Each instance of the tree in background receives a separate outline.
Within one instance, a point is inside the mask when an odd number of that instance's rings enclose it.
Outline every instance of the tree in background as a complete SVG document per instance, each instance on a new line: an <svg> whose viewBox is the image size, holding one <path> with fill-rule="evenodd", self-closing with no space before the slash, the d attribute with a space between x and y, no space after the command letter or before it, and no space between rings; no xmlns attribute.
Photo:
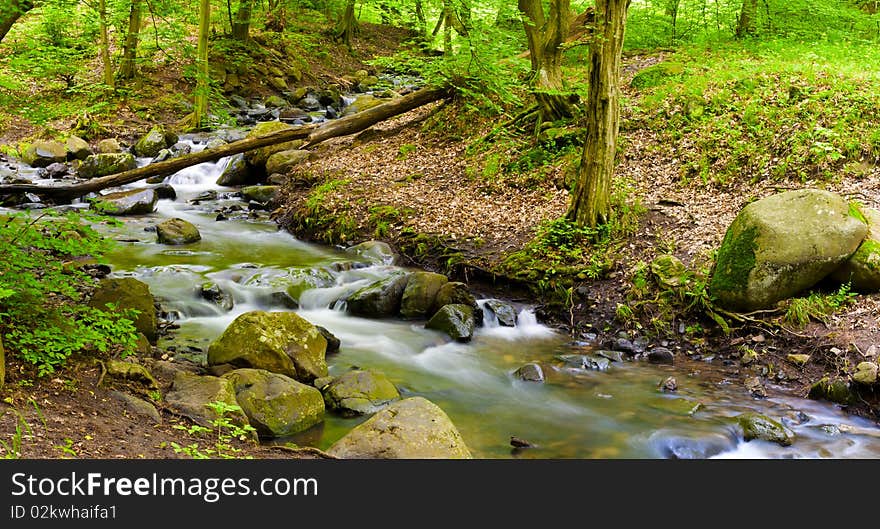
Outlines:
<svg viewBox="0 0 880 529"><path fill-rule="evenodd" d="M758 0L743 0L742 7L738 21L736 31L736 38L743 38L756 35L758 31L757 25L758 5Z"/></svg>
<svg viewBox="0 0 880 529"><path fill-rule="evenodd" d="M137 50L142 14L142 0L132 0L130 8L128 28L125 39L123 49L122 58L119 69L119 77L123 79L131 79L135 77L136 73L136 68Z"/></svg>
<svg viewBox="0 0 880 529"><path fill-rule="evenodd" d="M590 60L589 89L586 112L586 138L568 215L577 225L594 227L607 222L610 216L610 204L611 184L614 172L616 147L619 128L619 104L620 92L619 81L621 54L625 33L627 10L631 0L596 0L596 27L590 46Z"/></svg>
<svg viewBox="0 0 880 529"><path fill-rule="evenodd" d="M569 32L570 0L550 0L549 10L546 16L541 0L518 0L518 6L520 10L529 48L533 92L539 107L540 121L551 121L572 117L572 106L569 100L569 95L564 93L563 77L561 68L563 56L563 44Z"/></svg>
<svg viewBox="0 0 880 529"><path fill-rule="evenodd" d="M2 0L0 3L0 43L16 21L23 15L35 6L30 0Z"/></svg>
<svg viewBox="0 0 880 529"><path fill-rule="evenodd" d="M336 39L342 42L351 50L352 45L352 37L357 34L358 28L357 19L354 12L356 0L347 0L346 5L338 21L334 35Z"/></svg>
<svg viewBox="0 0 880 529"><path fill-rule="evenodd" d="M194 92L194 110L184 121L184 129L201 129L207 121L208 111L209 79L208 46L208 39L210 30L211 14L211 5L210 0L200 0L199 13L199 27L196 60L196 88Z"/></svg>
<svg viewBox="0 0 880 529"><path fill-rule="evenodd" d="M236 15L235 20L231 21L232 31L232 38L241 41L248 41L251 22L253 4L253 0L241 0Z"/></svg>

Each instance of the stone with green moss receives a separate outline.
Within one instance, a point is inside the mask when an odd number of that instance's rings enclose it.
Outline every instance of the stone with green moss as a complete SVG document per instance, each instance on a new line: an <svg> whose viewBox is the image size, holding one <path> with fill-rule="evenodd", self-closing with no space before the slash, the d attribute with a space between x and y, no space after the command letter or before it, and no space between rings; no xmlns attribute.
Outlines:
<svg viewBox="0 0 880 529"><path fill-rule="evenodd" d="M813 286L829 274L854 253L867 232L867 227L863 222L851 215L848 203L838 195L818 189L805 189L776 194L750 204L741 211L730 226L718 251L715 268L709 283L709 291L723 308L738 311L749 311L773 307L778 302Z"/></svg>
<svg viewBox="0 0 880 529"><path fill-rule="evenodd" d="M164 128L160 126L154 126L150 131L139 139L135 144L132 149L135 154L140 157L146 157L153 158L157 156L161 150L169 146L166 141L166 134Z"/></svg>
<svg viewBox="0 0 880 529"><path fill-rule="evenodd" d="M794 434L780 423L760 414L754 413L743 413L736 418L738 424L743 428L744 438L747 442L755 439L777 443L782 446L791 446L794 436Z"/></svg>
<svg viewBox="0 0 880 529"><path fill-rule="evenodd" d="M271 145L258 149L247 151L244 155L245 159L250 166L261 167L265 167L269 157L276 153L281 152L286 150L297 149L303 144L303 140L293 140ZM263 136L285 130L290 130L295 128L291 125L276 121L259 122L247 135L247 139Z"/></svg>
<svg viewBox="0 0 880 529"><path fill-rule="evenodd" d="M672 255L661 255L654 259L650 264L650 269L653 276L659 286L667 288L675 288L681 286L685 279L687 273L687 269L680 259Z"/></svg>
<svg viewBox="0 0 880 529"><path fill-rule="evenodd" d="M811 360L811 356L807 354L787 354L786 359L791 363L798 366L803 366L807 364Z"/></svg>
<svg viewBox="0 0 880 529"><path fill-rule="evenodd" d="M170 389L165 398L165 402L172 411L180 415L187 417L203 427L213 428L213 422L220 417L210 404L216 402L221 402L231 405L237 405L234 385L230 379L212 376L202 376L184 372L178 372L175 376ZM247 418L243 412L231 412L227 414L235 424L242 425L248 424Z"/></svg>
<svg viewBox="0 0 880 529"><path fill-rule="evenodd" d="M78 136L73 135L68 137L65 143L65 147L67 152L67 159L72 159L83 160L93 153L88 143Z"/></svg>
<svg viewBox="0 0 880 529"><path fill-rule="evenodd" d="M416 272L410 275L402 296L400 313L403 318L414 319L423 318L427 316L433 305L437 294L441 287L448 282L448 278L444 275L431 272Z"/></svg>
<svg viewBox="0 0 880 529"><path fill-rule="evenodd" d="M864 385L872 385L877 382L878 374L878 364L871 362L861 362L856 367L856 371L852 376L853 380L858 383Z"/></svg>
<svg viewBox="0 0 880 529"><path fill-rule="evenodd" d="M110 193L95 198L90 205L90 209L94 210L100 213L115 216L140 215L152 213L155 209L158 199L158 195L153 188L141 188Z"/></svg>
<svg viewBox="0 0 880 529"><path fill-rule="evenodd" d="M483 314L476 301L476 299L465 284L461 282L451 281L442 285L435 298L435 303L430 312L430 316L434 314L447 304L462 304L471 307L475 319L475 323L482 324L482 318Z"/></svg>
<svg viewBox="0 0 880 529"><path fill-rule="evenodd" d="M260 437L267 438L288 436L305 430L323 421L325 409L324 401L318 389L298 382L287 376L259 369L251 369L246 368L232 371L223 375L223 378L230 380L233 385L237 402Z"/></svg>
<svg viewBox="0 0 880 529"><path fill-rule="evenodd" d="M67 157L67 150L65 145L55 141L37 140L28 147L23 154L22 159L24 162L33 167L46 167L54 163L60 163L66 161Z"/></svg>
<svg viewBox="0 0 880 529"><path fill-rule="evenodd" d="M808 398L816 400L825 400L836 403L846 405L855 402L857 397L846 380L839 378L824 377L812 385L808 393Z"/></svg>
<svg viewBox="0 0 880 529"><path fill-rule="evenodd" d="M400 395L394 384L381 372L369 370L350 370L337 378L321 389L328 408L334 410L344 416L354 416L375 413L392 402L399 399Z"/></svg>
<svg viewBox="0 0 880 529"><path fill-rule="evenodd" d="M865 220L869 227L867 235L854 254L832 273L832 278L842 283L850 283L852 290L867 293L880 291L880 211L872 208L855 209L860 213L857 217Z"/></svg>
<svg viewBox="0 0 880 529"><path fill-rule="evenodd" d="M243 152L230 157L229 161L221 174L215 183L220 186L238 186L256 182L256 178L252 171L251 167L247 164Z"/></svg>
<svg viewBox="0 0 880 529"><path fill-rule="evenodd" d="M292 312L277 312L251 311L238 316L209 347L207 359L209 365L230 364L237 367L261 369L285 375L302 382L308 382L328 374L325 356L327 342L314 325Z"/></svg>
<svg viewBox="0 0 880 529"><path fill-rule="evenodd" d="M395 402L377 413L344 436L328 449L328 454L345 459L471 459L472 456L462 436L446 414L435 404L421 397L412 397Z"/></svg>
<svg viewBox="0 0 880 529"><path fill-rule="evenodd" d="M446 304L429 319L425 326L426 328L440 331L445 333L458 342L467 342L472 339L475 328L474 311L470 306L461 304Z"/></svg>
<svg viewBox="0 0 880 529"><path fill-rule="evenodd" d="M354 114L377 106L383 103L383 101L369 94L363 94L356 97L356 99L343 110L342 117Z"/></svg>
<svg viewBox="0 0 880 529"><path fill-rule="evenodd" d="M152 389L159 389L159 384L150 372L142 365L127 361L110 359L105 363L107 376L138 382Z"/></svg>
<svg viewBox="0 0 880 529"><path fill-rule="evenodd" d="M255 186L249 186L242 189L241 192L244 199L257 202L261 204L265 204L272 200L278 192L279 188L278 186L270 185L257 185Z"/></svg>
<svg viewBox="0 0 880 529"><path fill-rule="evenodd" d="M311 154L310 151L299 149L289 149L272 154L266 161L266 172L268 175L275 174L287 174L292 168L309 159Z"/></svg>
<svg viewBox="0 0 880 529"><path fill-rule="evenodd" d="M395 274L360 289L349 296L347 300L348 311L354 315L373 318L391 317L397 315L400 309L402 297L408 279L406 274Z"/></svg>
<svg viewBox="0 0 880 529"><path fill-rule="evenodd" d="M157 318L154 304L155 302L148 285L134 278L106 278L101 280L97 286L89 302L89 306L95 307L104 310L109 310L105 304L114 303L116 308L110 311L114 312L123 309L133 309L139 312L134 321L136 329L146 337L150 343L155 344L157 337Z"/></svg>
<svg viewBox="0 0 880 529"><path fill-rule="evenodd" d="M131 153L101 153L88 156L84 159L77 169L77 176L86 179L96 178L118 173L137 168L137 163L134 157Z"/></svg>
<svg viewBox="0 0 880 529"><path fill-rule="evenodd" d="M201 236L197 227L189 222L179 218L174 218L163 221L156 226L157 237L157 241L162 244L175 245L189 244L201 240Z"/></svg>

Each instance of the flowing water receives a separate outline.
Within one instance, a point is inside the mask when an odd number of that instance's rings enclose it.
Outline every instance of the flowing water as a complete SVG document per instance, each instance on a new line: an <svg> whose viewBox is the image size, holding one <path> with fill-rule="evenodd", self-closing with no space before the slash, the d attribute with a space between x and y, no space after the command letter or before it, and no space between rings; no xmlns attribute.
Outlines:
<svg viewBox="0 0 880 529"><path fill-rule="evenodd" d="M216 221L218 208L242 204L231 189L214 184L226 161L193 166L164 180L177 190L177 200L160 200L155 214L126 218L122 227L104 229L121 243L108 259L116 276L133 276L147 283L179 329L160 339L159 347L172 348L176 357L203 363L208 345L237 316L249 310L289 310L271 295L297 285L301 317L330 330L342 341L340 352L327 357L331 375L338 375L355 366L383 371L405 396L422 395L437 404L452 418L476 458L695 458L718 457L773 458L803 457L880 458L880 430L873 423L846 415L834 405L795 398L770 388L771 398L755 399L727 378L732 373L718 361L688 362L686 366L658 366L640 362L613 363L607 371L595 371L563 366L546 371L546 383L524 382L511 375L526 362L561 365L553 359L561 354L584 353L586 347L537 322L529 306L521 304L517 327L501 327L490 313L470 344L454 343L438 332L424 329L424 322L364 319L345 314L343 298L349 293L397 269L343 251L300 242L265 217L249 218L246 205L239 219ZM757 411L786 424L795 434L794 445L787 447L761 441L745 442L731 418L746 411ZM196 224L202 235L202 241L184 246L158 245L151 227L167 217L179 217ZM323 423L291 440L325 449L365 418L347 419L328 413ZM234 297L234 308L228 312L199 297L198 287L209 280ZM679 389L673 393L660 392L657 384L671 374L677 378ZM513 435L537 446L515 449L509 443ZM216 200L191 200L207 190L219 193Z"/></svg>

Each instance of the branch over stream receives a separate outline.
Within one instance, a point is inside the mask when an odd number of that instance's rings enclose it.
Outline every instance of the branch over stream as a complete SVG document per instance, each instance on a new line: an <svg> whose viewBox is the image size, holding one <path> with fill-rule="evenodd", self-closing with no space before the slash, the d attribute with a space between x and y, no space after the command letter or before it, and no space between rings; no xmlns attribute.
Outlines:
<svg viewBox="0 0 880 529"><path fill-rule="evenodd" d="M261 136L242 140L216 148L192 154L71 185L45 186L34 184L14 184L0 185L0 194L33 193L42 197L65 201L107 188L124 185L155 176L167 176L194 165L218 160L225 157L260 148L297 139L305 139L302 149L312 147L328 139L357 133L387 119L450 96L453 91L448 87L436 88L425 88L402 97L363 111L335 120L316 125L306 125L290 130L284 130Z"/></svg>

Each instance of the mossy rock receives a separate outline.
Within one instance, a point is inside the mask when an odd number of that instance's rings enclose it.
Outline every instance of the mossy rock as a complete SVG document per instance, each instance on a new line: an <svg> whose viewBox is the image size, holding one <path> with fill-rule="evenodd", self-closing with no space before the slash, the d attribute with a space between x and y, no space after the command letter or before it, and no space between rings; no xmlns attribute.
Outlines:
<svg viewBox="0 0 880 529"><path fill-rule="evenodd" d="M470 459L472 456L461 435L449 418L438 406L421 397L411 397L393 403L353 429L328 449L328 454L345 459Z"/></svg>
<svg viewBox="0 0 880 529"><path fill-rule="evenodd" d="M189 244L201 240L200 232L196 226L185 220L178 218L174 218L163 221L156 226L157 237L157 241L162 244L175 245Z"/></svg>
<svg viewBox="0 0 880 529"><path fill-rule="evenodd" d="M443 285L448 282L448 278L444 275L431 272L415 272L410 275L402 295L400 313L402 317L410 319L424 318L428 315L434 304L437 293Z"/></svg>
<svg viewBox="0 0 880 529"><path fill-rule="evenodd" d="M282 108L287 106L288 102L283 98L277 95L272 95L265 99L264 105L268 108ZM286 85L281 89L286 91Z"/></svg>
<svg viewBox="0 0 880 529"><path fill-rule="evenodd" d="M838 267L856 251L867 232L867 225L851 213L850 205L840 196L823 190L807 189L780 193L757 201L743 208L728 229L717 255L716 265L709 284L710 293L715 296L721 306L734 311L749 311L773 307L778 301L788 298L814 285Z"/></svg>
<svg viewBox="0 0 880 529"><path fill-rule="evenodd" d="M67 159L70 160L74 159L83 160L93 153L88 143L78 136L71 136L66 139L65 146L67 153Z"/></svg>
<svg viewBox="0 0 880 529"><path fill-rule="evenodd" d="M515 327L517 322L518 316L515 307L510 303L502 300L494 299L485 300L485 306L496 318L500 326L511 327Z"/></svg>
<svg viewBox="0 0 880 529"><path fill-rule="evenodd" d="M439 311L432 316L425 326L426 328L440 331L445 333L458 342L467 342L472 339L475 328L474 312L471 306L460 304L446 304Z"/></svg>
<svg viewBox="0 0 880 529"><path fill-rule="evenodd" d="M777 443L782 446L790 446L793 440L794 434L780 423L760 414L754 413L746 413L739 415L736 419L738 424L742 427L744 434L744 440L749 441L755 439Z"/></svg>
<svg viewBox="0 0 880 529"><path fill-rule="evenodd" d="M258 369L237 369L222 376L232 382L237 400L251 424L261 438L283 437L304 431L323 421L325 409L324 401L319 390L284 375Z"/></svg>
<svg viewBox="0 0 880 529"><path fill-rule="evenodd" d="M223 310L228 311L232 310L234 306L234 300L232 295L220 288L220 286L212 282L204 282L199 289L199 294L201 298L212 303Z"/></svg>
<svg viewBox="0 0 880 529"><path fill-rule="evenodd" d="M630 82L630 86L639 90L650 88L661 85L668 80L680 76L684 71L684 67L682 64L673 62L661 62L661 63L645 68L636 74Z"/></svg>
<svg viewBox="0 0 880 529"><path fill-rule="evenodd" d="M435 298L435 303L430 313L432 315L448 304L461 304L466 305L472 308L476 323L482 323L482 311L476 302L476 299L465 284L461 282L451 281L441 286Z"/></svg>
<svg viewBox="0 0 880 529"><path fill-rule="evenodd" d="M251 311L238 316L209 347L207 359L209 365L230 364L237 367L261 369L285 375L301 382L308 382L328 374L325 356L327 342L314 325L293 312L275 312Z"/></svg>
<svg viewBox="0 0 880 529"><path fill-rule="evenodd" d="M105 194L98 197L91 202L90 208L104 214L115 216L139 215L152 213L155 209L158 200L158 196L154 189L148 188L135 189Z"/></svg>
<svg viewBox="0 0 880 529"><path fill-rule="evenodd" d="M390 317L397 315L400 309L402 297L408 280L407 274L395 274L360 289L349 296L347 300L348 311L353 315L372 318Z"/></svg>
<svg viewBox="0 0 880 529"><path fill-rule="evenodd" d="M27 148L23 154L22 159L25 163L33 167L46 167L54 163L59 163L67 161L67 150L64 144L54 141L39 140L34 142Z"/></svg>
<svg viewBox="0 0 880 529"><path fill-rule="evenodd" d="M878 365L873 362L861 362L856 367L856 372L852 375L852 379L857 383L868 386L875 384L878 378Z"/></svg>
<svg viewBox="0 0 880 529"><path fill-rule="evenodd" d="M327 407L345 416L354 416L375 413L390 403L400 398L400 394L392 382L381 372L366 370L353 370L345 373L325 386L322 391Z"/></svg>
<svg viewBox="0 0 880 529"><path fill-rule="evenodd" d="M808 394L808 398L816 400L825 400L844 405L851 404L857 400L857 397L846 380L839 378L824 377L812 385Z"/></svg>
<svg viewBox="0 0 880 529"><path fill-rule="evenodd" d="M292 168L309 159L311 153L306 150L292 149L274 153L268 158L265 165L267 174L287 174Z"/></svg>
<svg viewBox="0 0 880 529"><path fill-rule="evenodd" d="M203 427L213 428L213 422L219 418L217 413L208 405L215 402L223 402L230 405L237 405L234 385L232 381L222 377L196 375L184 372L178 372L175 376L171 387L165 398L165 402L171 410L192 420ZM242 426L248 424L247 418L243 412L235 412L226 415L235 423Z"/></svg>
<svg viewBox="0 0 880 529"><path fill-rule="evenodd" d="M121 153L123 150L123 148L119 141L115 138L109 138L98 141L96 145L96 154L112 154Z"/></svg>
<svg viewBox="0 0 880 529"><path fill-rule="evenodd" d="M246 161L243 153L239 153L231 157L227 165L215 183L220 186L238 186L256 182L256 177L252 174L252 170Z"/></svg>
<svg viewBox="0 0 880 529"><path fill-rule="evenodd" d="M77 169L77 176L86 179L96 178L110 175L137 168L137 163L134 157L131 153L100 153L88 156L84 159Z"/></svg>
<svg viewBox="0 0 880 529"><path fill-rule="evenodd" d="M242 195L245 200L257 202L261 204L265 204L271 201L279 191L279 186L267 185L258 185L256 186L250 186L246 187L241 190Z"/></svg>
<svg viewBox="0 0 880 529"><path fill-rule="evenodd" d="M142 365L127 361L110 359L105 363L107 376L139 382L152 389L159 389L159 384L150 372Z"/></svg>
<svg viewBox="0 0 880 529"><path fill-rule="evenodd" d="M367 110L375 107L385 102L369 94L363 94L356 97L356 99L344 109L341 116L343 117Z"/></svg>
<svg viewBox="0 0 880 529"><path fill-rule="evenodd" d="M146 134L139 139L135 144L132 149L135 154L140 157L146 157L153 158L157 156L161 150L169 146L166 139L166 133L163 127L159 126L155 126Z"/></svg>
<svg viewBox="0 0 880 529"><path fill-rule="evenodd" d="M859 292L868 293L880 291L880 211L872 208L860 208L859 212L868 225L868 233L854 254L832 273L832 278L842 283L850 283L852 289Z"/></svg>
<svg viewBox="0 0 880 529"><path fill-rule="evenodd" d="M136 329L146 337L151 344L155 344L157 337L157 320L153 297L147 284L133 278L105 278L100 281L89 302L89 306L108 311L106 304L111 303L115 304L118 310L133 309L139 311L134 321Z"/></svg>
<svg viewBox="0 0 880 529"><path fill-rule="evenodd" d="M264 168L270 156L279 152L298 148L303 144L303 140L293 140L272 145L248 151L244 154L245 160L252 166ZM259 122L248 134L247 138L254 138L267 135L284 130L290 130L296 128L291 125L276 121Z"/></svg>
<svg viewBox="0 0 880 529"><path fill-rule="evenodd" d="M685 279L687 273L687 269L680 259L672 255L661 255L654 259L650 264L650 270L655 280L660 287L667 288L675 288L681 286Z"/></svg>

